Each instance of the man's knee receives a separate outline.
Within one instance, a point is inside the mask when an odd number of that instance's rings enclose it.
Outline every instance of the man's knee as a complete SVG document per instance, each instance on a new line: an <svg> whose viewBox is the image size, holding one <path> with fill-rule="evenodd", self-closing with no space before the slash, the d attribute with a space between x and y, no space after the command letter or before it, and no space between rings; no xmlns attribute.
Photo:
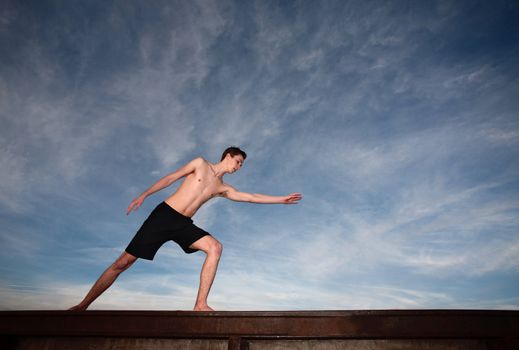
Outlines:
<svg viewBox="0 0 519 350"><path fill-rule="evenodd" d="M218 240L214 239L212 239L209 245L209 249L208 254L211 254L219 257L220 256L221 256L223 250L223 246Z"/></svg>
<svg viewBox="0 0 519 350"><path fill-rule="evenodd" d="M213 237L209 235L206 235L191 245L190 248L200 250L207 254L207 255L216 256L220 256L222 252L223 248L222 244Z"/></svg>

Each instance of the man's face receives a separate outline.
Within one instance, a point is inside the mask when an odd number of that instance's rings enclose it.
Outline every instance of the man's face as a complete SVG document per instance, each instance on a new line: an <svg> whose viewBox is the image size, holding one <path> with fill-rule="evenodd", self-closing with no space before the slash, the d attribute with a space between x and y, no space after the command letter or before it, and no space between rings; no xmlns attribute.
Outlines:
<svg viewBox="0 0 519 350"><path fill-rule="evenodd" d="M244 160L242 155L238 155L232 156L228 155L230 156L229 162L230 170L231 174L240 169L243 164Z"/></svg>

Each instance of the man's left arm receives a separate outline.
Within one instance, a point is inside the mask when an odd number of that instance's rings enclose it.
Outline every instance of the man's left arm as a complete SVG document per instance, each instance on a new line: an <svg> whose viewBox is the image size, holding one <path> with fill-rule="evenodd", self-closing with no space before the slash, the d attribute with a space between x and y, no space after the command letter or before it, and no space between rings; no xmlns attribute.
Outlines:
<svg viewBox="0 0 519 350"><path fill-rule="evenodd" d="M302 199L302 195L299 193L293 193L289 195L285 196L274 196L266 195L262 194L241 192L232 187L233 186L226 185L224 190L221 195L221 196L229 199L234 201L255 203L264 204L296 204Z"/></svg>

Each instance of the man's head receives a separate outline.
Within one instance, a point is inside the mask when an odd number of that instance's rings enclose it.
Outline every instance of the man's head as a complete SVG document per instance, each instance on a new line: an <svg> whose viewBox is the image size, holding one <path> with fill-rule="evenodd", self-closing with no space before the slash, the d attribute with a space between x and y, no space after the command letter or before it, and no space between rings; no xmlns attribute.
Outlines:
<svg viewBox="0 0 519 350"><path fill-rule="evenodd" d="M247 156L246 153L237 147L228 147L223 153L221 157L221 161L222 160L227 156L225 155L229 154L233 157L237 155L241 155L243 158L243 160L245 160Z"/></svg>
<svg viewBox="0 0 519 350"><path fill-rule="evenodd" d="M228 165L229 169L229 172L233 172L241 168L242 165L247 156L246 153L237 147L228 147L223 153L221 158L221 162L225 160Z"/></svg>

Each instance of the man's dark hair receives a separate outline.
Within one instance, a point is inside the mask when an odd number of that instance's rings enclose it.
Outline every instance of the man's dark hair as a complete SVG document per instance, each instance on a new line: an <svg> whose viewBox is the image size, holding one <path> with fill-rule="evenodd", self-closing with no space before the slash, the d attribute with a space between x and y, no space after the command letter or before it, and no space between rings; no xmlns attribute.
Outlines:
<svg viewBox="0 0 519 350"><path fill-rule="evenodd" d="M227 154L229 154L233 157L237 155L242 155L243 159L245 160L247 156L246 153L239 148L237 147L228 147L223 153L221 159L222 160L224 159Z"/></svg>

